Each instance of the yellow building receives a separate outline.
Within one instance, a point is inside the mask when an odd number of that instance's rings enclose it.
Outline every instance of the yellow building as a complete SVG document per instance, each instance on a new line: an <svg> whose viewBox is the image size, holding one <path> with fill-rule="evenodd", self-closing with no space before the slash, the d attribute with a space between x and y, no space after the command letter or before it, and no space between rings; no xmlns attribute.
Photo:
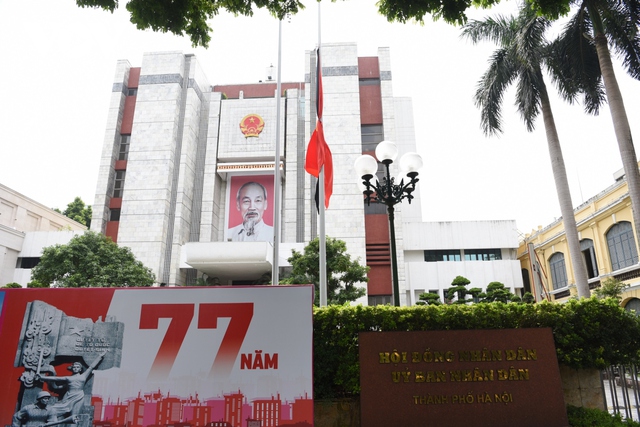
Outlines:
<svg viewBox="0 0 640 427"><path fill-rule="evenodd" d="M640 311L640 265L638 261L638 244L632 218L632 212L626 179L623 174L618 173L614 184L579 206L574 210L579 236L581 250L586 263L590 290L600 287L600 282L612 277L629 284L623 295L622 305L626 308ZM525 236L518 249L518 258L521 264L525 288L531 290L537 300L546 299L553 301L562 301L577 294L562 218ZM535 257L530 255L531 251L535 253Z"/></svg>

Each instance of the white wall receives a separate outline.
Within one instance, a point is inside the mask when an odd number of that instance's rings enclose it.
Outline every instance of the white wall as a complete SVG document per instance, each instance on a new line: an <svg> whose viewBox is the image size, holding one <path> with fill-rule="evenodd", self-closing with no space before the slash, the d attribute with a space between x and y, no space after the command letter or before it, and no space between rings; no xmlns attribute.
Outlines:
<svg viewBox="0 0 640 427"><path fill-rule="evenodd" d="M454 278L460 275L470 280L469 288L478 287L484 290L489 283L496 281L503 283L512 292L523 288L523 283L520 264L515 255L515 249L518 245L518 236L514 221L471 221L467 222L439 222L405 223L404 244L404 253L407 282L410 286L408 294L409 304L413 305L420 293L432 290L438 290L443 301L443 290L449 288ZM503 259L492 261L453 261L425 262L424 257L424 250L464 250L467 249L501 249Z"/></svg>
<svg viewBox="0 0 640 427"><path fill-rule="evenodd" d="M510 248L518 248L518 234L515 221L511 220L497 220L495 221L468 221L411 223L405 224L405 235L404 250L412 250L467 249Z"/></svg>

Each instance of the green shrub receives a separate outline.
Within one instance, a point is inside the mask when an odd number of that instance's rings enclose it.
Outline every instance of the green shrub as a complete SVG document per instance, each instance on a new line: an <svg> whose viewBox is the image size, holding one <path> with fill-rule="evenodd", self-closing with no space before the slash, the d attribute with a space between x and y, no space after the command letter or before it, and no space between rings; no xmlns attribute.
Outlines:
<svg viewBox="0 0 640 427"><path fill-rule="evenodd" d="M19 283L13 282L9 283L7 283L7 284L2 287L4 288L22 288L22 287Z"/></svg>
<svg viewBox="0 0 640 427"><path fill-rule="evenodd" d="M624 422L619 414L612 415L607 412L602 410L579 407L568 405L567 410L568 420L571 427L640 427L640 423L630 420Z"/></svg>
<svg viewBox="0 0 640 427"><path fill-rule="evenodd" d="M359 394L358 332L366 331L405 331L531 328L548 327L552 329L559 363L575 369L602 368L614 364L627 364L637 362L640 358L640 319L620 307L615 299L603 299L592 298L570 301L564 304L543 302L538 304L490 303L467 305L426 305L410 307L370 306L330 306L314 309L314 391L316 398L333 398Z"/></svg>

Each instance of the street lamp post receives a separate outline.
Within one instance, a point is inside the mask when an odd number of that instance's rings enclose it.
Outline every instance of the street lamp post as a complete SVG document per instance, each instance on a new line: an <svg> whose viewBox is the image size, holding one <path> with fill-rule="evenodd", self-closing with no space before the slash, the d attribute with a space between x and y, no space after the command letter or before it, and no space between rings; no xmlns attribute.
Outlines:
<svg viewBox="0 0 640 427"><path fill-rule="evenodd" d="M396 184L390 173L390 166L394 161L398 153L396 145L390 141L381 141L375 149L375 155L384 166L384 174L381 182L375 178L378 168L378 162L371 155L363 155L356 159L354 166L357 173L362 178L363 192L367 206L372 202L386 204L389 221L392 264L393 298L395 306L400 306L400 300L396 245L394 217L395 205L406 199L411 203L416 184L419 180L417 170L422 167L422 158L416 153L405 153L399 161L401 170L400 181Z"/></svg>

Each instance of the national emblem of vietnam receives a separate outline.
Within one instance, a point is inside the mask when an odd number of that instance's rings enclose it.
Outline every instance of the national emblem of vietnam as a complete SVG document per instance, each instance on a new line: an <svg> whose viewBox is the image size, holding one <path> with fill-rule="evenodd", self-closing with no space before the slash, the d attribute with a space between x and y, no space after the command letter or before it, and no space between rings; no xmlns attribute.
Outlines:
<svg viewBox="0 0 640 427"><path fill-rule="evenodd" d="M264 121L259 115L255 114L249 114L242 119L240 123L240 128L242 133L247 137L258 137L262 131L264 127Z"/></svg>

